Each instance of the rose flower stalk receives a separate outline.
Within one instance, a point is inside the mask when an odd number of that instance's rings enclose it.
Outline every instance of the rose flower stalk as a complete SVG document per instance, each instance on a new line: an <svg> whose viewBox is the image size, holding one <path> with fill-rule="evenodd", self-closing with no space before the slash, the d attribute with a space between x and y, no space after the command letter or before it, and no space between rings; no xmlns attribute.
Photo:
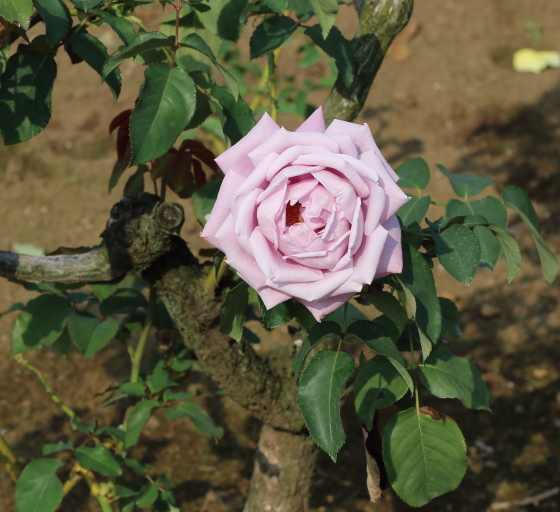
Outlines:
<svg viewBox="0 0 560 512"><path fill-rule="evenodd" d="M380 153L368 126L336 120L326 129L321 107L294 132L280 128L266 113L247 136L215 159L225 175L214 207L201 234L207 241L225 253L227 263L234 268L242 279L255 289L268 309L294 297L307 307L317 320L338 308L373 280L402 270L401 230L395 214L409 199L396 184L398 177Z"/></svg>

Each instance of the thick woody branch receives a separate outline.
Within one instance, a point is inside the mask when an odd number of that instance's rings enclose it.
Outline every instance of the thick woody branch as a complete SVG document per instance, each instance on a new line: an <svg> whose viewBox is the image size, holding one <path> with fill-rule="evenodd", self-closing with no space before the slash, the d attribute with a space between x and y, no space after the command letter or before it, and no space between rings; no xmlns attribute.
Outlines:
<svg viewBox="0 0 560 512"><path fill-rule="evenodd" d="M345 85L343 79L339 76L323 107L326 124L335 119L344 120L350 122L354 120L362 109L379 68L392 41L407 24L411 16L413 5L413 0L362 0L354 2L359 12L359 27L355 36L351 42L354 58L354 69L355 77L349 88Z"/></svg>

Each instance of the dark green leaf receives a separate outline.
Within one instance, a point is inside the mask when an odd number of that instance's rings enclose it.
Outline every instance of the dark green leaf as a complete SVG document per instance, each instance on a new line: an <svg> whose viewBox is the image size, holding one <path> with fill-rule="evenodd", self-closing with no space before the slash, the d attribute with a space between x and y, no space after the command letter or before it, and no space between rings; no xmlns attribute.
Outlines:
<svg viewBox="0 0 560 512"><path fill-rule="evenodd" d="M192 199L192 203L195 216L201 225L205 225L211 213L218 195L222 182L221 180L211 180L193 193Z"/></svg>
<svg viewBox="0 0 560 512"><path fill-rule="evenodd" d="M115 427L111 426L107 426L100 429L99 428L98 434L101 434L106 432L110 434L118 443L123 444L124 444L125 437L125 433L122 429Z"/></svg>
<svg viewBox="0 0 560 512"><path fill-rule="evenodd" d="M280 13L287 9L288 4L288 0L265 0L266 4L274 11Z"/></svg>
<svg viewBox="0 0 560 512"><path fill-rule="evenodd" d="M232 144L236 143L248 133L255 125L253 114L251 108L241 96L236 100L226 87L216 86L211 88L211 95L218 101L222 108L226 121L223 127L224 134L229 138Z"/></svg>
<svg viewBox="0 0 560 512"><path fill-rule="evenodd" d="M186 71L179 67L171 68L163 62L149 66L145 71L145 81L141 88L137 105L131 116L130 133L133 156L130 165L134 165L152 160L162 155L171 147L194 113L196 97L194 82Z"/></svg>
<svg viewBox="0 0 560 512"><path fill-rule="evenodd" d="M6 68L8 59L9 59L10 55L10 49L9 45L6 45L2 48L0 48L0 77L2 76Z"/></svg>
<svg viewBox="0 0 560 512"><path fill-rule="evenodd" d="M441 336L461 336L462 334L460 324L459 312L455 303L448 298L438 297L442 315L442 323Z"/></svg>
<svg viewBox="0 0 560 512"><path fill-rule="evenodd" d="M401 220L404 226L408 226L413 223L416 222L420 224L424 219L431 203L431 197L429 196L420 197L409 195L410 200L398 210L397 215Z"/></svg>
<svg viewBox="0 0 560 512"><path fill-rule="evenodd" d="M518 187L512 186L505 188L502 192L502 196L506 205L513 209L520 217L530 230L536 245L541 262L544 279L549 283L552 283L558 274L559 264L557 259L540 234L540 225L535 211L529 198L523 190Z"/></svg>
<svg viewBox="0 0 560 512"><path fill-rule="evenodd" d="M448 171L443 165L437 164L437 166L441 171L450 181L454 191L460 197L464 199L479 194L483 190L496 181L496 180L473 175L464 174L460 175L455 175Z"/></svg>
<svg viewBox="0 0 560 512"><path fill-rule="evenodd" d="M57 73L57 67L52 55L28 52L13 54L8 61L0 85L0 130L5 146L25 141L35 136L43 130L51 118L51 98L54 81Z"/></svg>
<svg viewBox="0 0 560 512"><path fill-rule="evenodd" d="M499 258L502 253L500 245L498 241L491 231L486 226L474 226L473 232L478 239L481 249L481 253L480 266L493 270Z"/></svg>
<svg viewBox="0 0 560 512"><path fill-rule="evenodd" d="M507 228L507 212L502 202L493 196L489 196L480 200L465 203L456 199L451 199L446 208L446 217L449 219L460 216L480 215L486 218L489 222L497 225L505 229Z"/></svg>
<svg viewBox="0 0 560 512"><path fill-rule="evenodd" d="M374 358L361 365L358 372L354 383L355 405L356 411L362 423L364 423L368 431L372 430L373 418L375 410L390 405L404 396L408 389L407 384L400 374L389 360L382 356L375 356Z"/></svg>
<svg viewBox="0 0 560 512"><path fill-rule="evenodd" d="M108 448L103 445L97 445L91 448L84 446L77 448L75 451L76 456L80 465L85 469L90 469L107 476L120 476L122 473L122 469L111 453Z"/></svg>
<svg viewBox="0 0 560 512"><path fill-rule="evenodd" d="M355 307L352 303L348 302L337 309L333 312L329 314L324 317L323 322L328 321L335 322L339 325L341 330L345 327L344 325L345 317L346 316L346 327L347 326L354 322L361 320L368 320L367 316ZM346 310L346 314L345 316L345 308Z"/></svg>
<svg viewBox="0 0 560 512"><path fill-rule="evenodd" d="M123 191L123 195L128 196L134 196L140 194L144 192L144 175L148 170L147 165L139 165L137 169L129 178L126 183Z"/></svg>
<svg viewBox="0 0 560 512"><path fill-rule="evenodd" d="M325 39L327 38L332 27L338 10L338 0L309 0L317 17L322 29L322 34Z"/></svg>
<svg viewBox="0 0 560 512"><path fill-rule="evenodd" d="M340 339L340 327L336 322L323 320L321 323L316 323L310 331L307 337L303 342L300 350L293 360L292 364L292 368L297 378L300 374L306 359L313 347L323 340L331 338L336 339Z"/></svg>
<svg viewBox="0 0 560 512"><path fill-rule="evenodd" d="M123 42L128 47L137 36L131 23L127 20L121 17L116 16L102 9L95 9L92 11L111 27Z"/></svg>
<svg viewBox="0 0 560 512"><path fill-rule="evenodd" d="M120 390L130 395L139 396L145 396L146 392L144 384L140 382L126 382L118 386Z"/></svg>
<svg viewBox="0 0 560 512"><path fill-rule="evenodd" d="M211 105L207 95L200 91L197 87L196 92L196 109L191 119L187 125L184 129L185 131L190 130L196 128L202 124L212 113Z"/></svg>
<svg viewBox="0 0 560 512"><path fill-rule="evenodd" d="M243 324L248 302L248 286L245 282L241 282L236 287L229 291L223 304L220 311L220 332L229 336L240 342L243 332Z"/></svg>
<svg viewBox="0 0 560 512"><path fill-rule="evenodd" d="M72 442L66 442L66 443L61 441L55 444L47 444L42 447L42 455L45 456L61 451L66 450L71 450L74 446Z"/></svg>
<svg viewBox="0 0 560 512"><path fill-rule="evenodd" d="M134 459L127 459L124 461L126 465L127 466L133 470L137 475L141 476L145 474L146 473L146 469L145 468L141 463Z"/></svg>
<svg viewBox="0 0 560 512"><path fill-rule="evenodd" d="M316 25L305 29L304 33L310 37L314 43L322 49L326 54L335 59L339 73L347 87L350 87L354 78L353 61L353 54L349 42L344 37L336 26L331 27L328 37L324 38L320 25Z"/></svg>
<svg viewBox="0 0 560 512"><path fill-rule="evenodd" d="M43 345L53 343L63 332L73 309L69 301L65 297L44 294L37 297L28 302L24 309L19 313L12 330L12 353L16 355L26 351L35 349Z"/></svg>
<svg viewBox="0 0 560 512"><path fill-rule="evenodd" d="M72 342L72 340L66 328L57 340L51 344L51 348L62 358L66 357L67 354L70 349Z"/></svg>
<svg viewBox="0 0 560 512"><path fill-rule="evenodd" d="M125 498L138 495L140 492L141 487L139 484L132 482L125 482L121 481L115 487L115 495L119 498Z"/></svg>
<svg viewBox="0 0 560 512"><path fill-rule="evenodd" d="M490 395L486 386L476 366L467 359L456 356L446 347L442 345L435 347L425 363L418 366L420 378L430 393L440 398L459 398L465 407L473 409L482 409L490 411L489 405Z"/></svg>
<svg viewBox="0 0 560 512"><path fill-rule="evenodd" d="M212 0L211 10L207 12L198 14L199 19L206 29L223 39L236 42L239 38L241 31L241 16L247 4L247 0Z"/></svg>
<svg viewBox="0 0 560 512"><path fill-rule="evenodd" d="M456 488L464 476L467 466L465 441L458 426L451 418L441 415L431 408L424 407L419 410L412 408L397 414L388 421L383 433L383 457L390 483L398 495L411 506L420 507L436 497Z"/></svg>
<svg viewBox="0 0 560 512"><path fill-rule="evenodd" d="M152 400L143 400L136 404L128 416L125 423L125 448L127 449L136 444L141 431L144 426L150 417L153 409L160 406L159 402Z"/></svg>
<svg viewBox="0 0 560 512"><path fill-rule="evenodd" d="M78 9L85 12L86 11L90 9L92 9L96 7L104 2L104 0L70 0Z"/></svg>
<svg viewBox="0 0 560 512"><path fill-rule="evenodd" d="M262 320L263 326L267 329L273 329L282 325L292 320L299 306L299 303L293 299L291 299L276 306L269 310L268 311L259 296L259 305L262 315Z"/></svg>
<svg viewBox="0 0 560 512"><path fill-rule="evenodd" d="M89 425L87 425L82 422L75 416L73 416L70 421L70 423L73 429L88 434L92 433L96 428L97 426L97 422L95 422Z"/></svg>
<svg viewBox="0 0 560 512"><path fill-rule="evenodd" d="M340 416L340 396L344 386L354 370L354 359L344 352L337 352L330 350L322 350L312 358L302 372L298 384L298 405L310 434L317 444L336 462L338 452L346 438Z"/></svg>
<svg viewBox="0 0 560 512"><path fill-rule="evenodd" d="M347 330L347 334L352 334L360 339L371 350L376 354L384 356L389 360L402 377L411 391L415 388L411 378L406 369L407 364L394 343L387 333L380 325L370 321L358 321L350 325Z"/></svg>
<svg viewBox="0 0 560 512"><path fill-rule="evenodd" d="M204 435L211 435L219 439L223 436L223 430L221 427L217 427L211 417L204 411L200 405L194 402L181 402L175 409L171 408L168 408L165 415L169 422L178 418L189 417L196 429Z"/></svg>
<svg viewBox="0 0 560 512"><path fill-rule="evenodd" d="M68 323L68 329L71 338L74 342L82 351L86 351L93 333L97 327L101 322L97 317L90 313L85 311L75 311L70 317Z"/></svg>
<svg viewBox="0 0 560 512"><path fill-rule="evenodd" d="M170 389L166 389L163 396L163 400L166 402L173 400L187 400L195 396L197 394L193 392L175 392Z"/></svg>
<svg viewBox="0 0 560 512"><path fill-rule="evenodd" d="M428 186L430 179L430 169L428 163L421 157L416 157L402 164L395 169L395 171L400 177L398 184L400 187L417 189L419 193Z"/></svg>
<svg viewBox="0 0 560 512"><path fill-rule="evenodd" d="M147 305L147 301L140 291L130 288L121 288L105 299L100 304L100 312L102 316L107 316L115 314L130 313L139 307L144 307Z"/></svg>
<svg viewBox="0 0 560 512"><path fill-rule="evenodd" d="M112 318L107 318L96 326L91 336L83 357L88 357L96 353L103 348L114 338L118 331L120 324Z"/></svg>
<svg viewBox="0 0 560 512"><path fill-rule="evenodd" d="M133 512L136 510L135 501L133 497L127 497L129 498L118 499L119 512Z"/></svg>
<svg viewBox="0 0 560 512"><path fill-rule="evenodd" d="M0 16L2 17L10 23L15 22L19 23L24 30L26 30L29 24L29 20L33 12L32 0L0 0Z"/></svg>
<svg viewBox="0 0 560 512"><path fill-rule="evenodd" d="M257 27L253 33L250 40L250 58L252 59L260 57L273 51L284 43L288 39L298 26L296 22L289 17L279 16L273 16L263 20Z"/></svg>
<svg viewBox="0 0 560 512"><path fill-rule="evenodd" d="M522 259L518 244L507 232L500 227L492 224L491 223L488 227L495 235L508 266L508 283L511 283L514 278L521 269Z"/></svg>
<svg viewBox="0 0 560 512"><path fill-rule="evenodd" d="M400 303L398 299L388 292L382 291L380 292L374 292L362 293L361 295L367 300L380 312L388 316L397 328L400 335L403 330L407 321L407 314Z"/></svg>
<svg viewBox="0 0 560 512"><path fill-rule="evenodd" d="M60 481L56 475L56 471L63 464L58 459L44 458L39 458L28 464L23 471L17 482L15 494L15 503L17 512L54 512L62 500L63 496L63 487Z"/></svg>
<svg viewBox="0 0 560 512"><path fill-rule="evenodd" d="M153 504L156 500L158 496L159 491L157 486L152 484L148 484L142 488L141 494L136 500L136 505L141 508L147 507Z"/></svg>
<svg viewBox="0 0 560 512"><path fill-rule="evenodd" d="M159 32L146 32L140 34L127 46L119 49L110 56L103 66L102 77L104 79L116 68L126 60L140 54L148 51L167 47L172 48L174 44L174 36L167 36Z"/></svg>
<svg viewBox="0 0 560 512"><path fill-rule="evenodd" d="M463 284L470 285L473 280L479 265L481 258L481 251L478 239L473 233L471 229L461 224L454 224L449 228L440 233L433 233L433 238L438 258L443 267L456 279Z"/></svg>
<svg viewBox="0 0 560 512"><path fill-rule="evenodd" d="M159 393L161 391L166 388L177 386L177 383L172 380L168 371L166 370L156 370L147 380L146 378L146 383L153 394Z"/></svg>
<svg viewBox="0 0 560 512"><path fill-rule="evenodd" d="M35 0L32 2L41 15L46 27L46 38L51 47L54 47L69 31L71 24L71 18L69 10L64 3L59 0Z"/></svg>
<svg viewBox="0 0 560 512"><path fill-rule="evenodd" d="M120 70L115 69L109 75L102 76L103 67L109 56L105 45L97 38L86 32L79 32L71 35L68 41L74 53L84 60L87 64L99 74L108 85L116 102L121 90L121 79Z"/></svg>
<svg viewBox="0 0 560 512"><path fill-rule="evenodd" d="M89 286L92 292L99 299L100 303L114 293L117 289L117 284L90 284Z"/></svg>

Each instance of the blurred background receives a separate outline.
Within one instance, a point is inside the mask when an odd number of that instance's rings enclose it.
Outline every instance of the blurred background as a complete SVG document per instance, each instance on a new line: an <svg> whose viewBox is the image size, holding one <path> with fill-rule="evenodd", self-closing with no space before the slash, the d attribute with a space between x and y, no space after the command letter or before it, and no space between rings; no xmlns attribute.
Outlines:
<svg viewBox="0 0 560 512"><path fill-rule="evenodd" d="M453 172L477 174L498 180L490 189L497 197L504 186L517 185L525 189L535 204L545 238L557 256L560 248L560 69L548 69L539 74L517 73L511 64L514 51L524 48L560 51L560 3L547 0L417 0L410 23L394 42L374 84L366 104L356 122L368 123L380 148L393 167L415 156L423 156L432 168L432 180L427 191L436 202L452 198L451 186L434 165L440 162ZM507 510L503 504L560 487L560 280L549 287L541 277L537 254L528 230L515 217L510 217L510 230L520 244L525 265L512 285L507 285L504 261L492 272L481 268L471 288L459 284L442 271L435 273L439 294L458 300L463 334L449 345L456 354L470 358L480 369L492 395L492 413L464 409L457 401L424 401L456 419L466 436L469 468L461 487L423 507L433 512ZM0 147L0 249L12 250L14 244L30 243L49 252L60 246L77 247L97 244L112 205L120 199L125 179L109 195L106 188L116 155L114 137L107 132L111 118L132 106L142 79L142 67L128 61L123 65L123 91L116 105L97 74L86 66L73 67L65 53L57 58L58 76L53 95L53 118L40 136L18 146ZM170 424L157 413L149 422L136 455L179 483L176 493L181 509L187 512L241 511L248 487L260 425L229 399L212 397L201 402L226 433L219 443L198 433L185 418ZM73 435L68 423L33 377L15 362L10 352L10 333L16 314L0 318L0 428L22 462L40 455L41 445L67 439ZM46 348L29 354L29 361L38 366L59 396L89 422L97 419L108 425L117 414L113 408L101 409L102 398L93 396L128 375L128 360L123 347L114 341L107 349L86 360L75 350L64 361ZM349 405L342 411L349 436L336 465L322 453L312 498L313 511L411 511L389 490L375 506L368 501L361 429ZM303 40L295 37L279 59L279 75L288 85L291 79L319 81L332 73L327 59L306 55ZM36 295L2 279L0 283L0 312L15 302L26 302ZM97 510L85 487L78 485L61 512L87 512ZM0 469L0 511L14 512L12 482ZM358 19L352 7L342 6L336 23L347 37L352 37ZM182 233L195 252L204 246L197 221L190 215ZM147 26L154 29L167 13L158 5L144 6L139 13ZM287 129L295 129L300 122L288 100L279 120ZM285 325L258 348L264 354L271 343L292 342ZM539 510L560 511L560 494L541 500ZM326 97L329 89L317 87L307 100L318 107ZM213 385L199 372L187 384L202 389ZM104 42L111 54L121 43L108 29ZM249 30L241 40L241 55L247 55ZM443 208L434 206L428 217L435 219L444 214ZM179 200L190 214L189 200ZM516 509L533 510L533 504ZM262 68L266 60L253 61Z"/></svg>

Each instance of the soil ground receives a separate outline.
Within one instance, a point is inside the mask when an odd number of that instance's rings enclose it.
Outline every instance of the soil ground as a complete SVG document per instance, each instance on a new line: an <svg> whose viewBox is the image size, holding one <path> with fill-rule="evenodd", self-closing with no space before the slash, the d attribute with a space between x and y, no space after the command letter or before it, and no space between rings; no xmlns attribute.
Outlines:
<svg viewBox="0 0 560 512"><path fill-rule="evenodd" d="M417 36L396 46L382 67L358 122L368 122L384 154L394 166L414 156L423 156L432 166L433 178L428 191L436 202L451 198L450 186L433 165L440 162L454 172L474 173L497 179L492 194L511 184L523 186L536 204L545 237L557 255L560 251L560 70L548 70L539 75L514 73L510 61L516 49L560 50L560 3L544 0L427 0L417 2L411 23L417 26ZM432 512L491 510L492 503L521 499L560 486L560 293L558 279L551 287L542 280L530 234L515 216L510 218L511 230L522 248L524 267L512 285L507 285L504 264L492 272L481 269L471 288L460 285L441 271L436 272L440 294L458 299L464 335L450 344L455 353L470 358L480 369L492 395L492 413L464 409L459 403L425 398L425 402L457 420L465 435L470 466L461 487L423 507ZM29 243L50 250L60 247L97 244L112 205L119 199L124 181L109 196L106 185L115 158L114 141L107 132L110 118L132 105L141 79L141 66L123 65L124 90L116 106L112 104L109 91L100 85L98 76L85 66L74 66L61 54L53 101L53 117L46 130L34 139L17 147L0 148L0 249L10 250L12 242ZM151 419L136 454L178 483L177 496L182 510L189 512L241 511L252 468L260 425L229 399L211 398L204 404L226 432L217 444L197 433L186 419L169 423L158 413ZM34 378L14 361L8 344L15 314L0 319L0 427L23 463L39 456L42 444L76 437ZM86 419L110 424L123 412L100 408L101 398L91 398L112 383L126 378L129 363L121 346L116 344L86 360L73 351L64 361L48 350L28 354L28 360L39 367L60 397ZM356 512L361 511L403 512L410 509L389 490L375 506L368 502L360 426L347 406L343 412L349 436L336 465L322 454L313 489L312 511ZM0 312L16 301L26 301L36 295L4 280L0 284ZM60 510L64 512L89 512L97 509L80 484ZM12 482L0 468L0 511L14 512ZM186 223L183 234L197 251L202 245L194 219ZM338 23L349 37L356 22L350 7L340 13ZM540 502L540 510L560 511L560 494ZM156 23L160 8L145 12L147 23ZM205 386L209 383L195 376L190 385ZM119 43L107 36L106 43L112 52ZM279 68L289 71L290 61L288 53ZM285 116L286 128L295 128L296 120ZM527 21L540 30L540 34L526 30ZM433 219L444 213L434 206ZM325 94L313 97L318 105ZM308 71L321 74L321 66Z"/></svg>

